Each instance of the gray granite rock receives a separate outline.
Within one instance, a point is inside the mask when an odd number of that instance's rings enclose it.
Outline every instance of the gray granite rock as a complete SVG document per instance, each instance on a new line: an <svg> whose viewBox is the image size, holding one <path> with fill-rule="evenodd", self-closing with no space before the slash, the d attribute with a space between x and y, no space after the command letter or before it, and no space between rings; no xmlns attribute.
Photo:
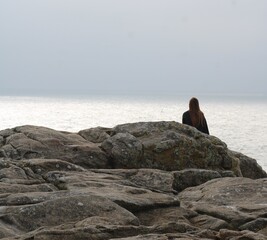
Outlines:
<svg viewBox="0 0 267 240"><path fill-rule="evenodd" d="M106 154L99 148L97 144L88 141L79 135L74 133L60 132L49 128L33 126L21 126L8 131L0 131L0 136L5 137L5 143L0 150L0 154L4 157L18 160L23 159L43 158L48 159L60 159L88 168L108 168L108 160Z"/></svg>
<svg viewBox="0 0 267 240"><path fill-rule="evenodd" d="M113 128L103 128L101 127L83 130L77 133L62 132L43 127L31 126L23 126L0 131L1 142L0 147L0 157L16 160L37 158L52 159L60 159L80 166L86 168L144 168L159 169L171 171L178 171L190 168L212 170L225 173L230 172L236 176L248 177L253 179L267 177L267 175L257 163L255 160L243 155L229 150L224 142L215 137L204 134L189 126L174 122L143 122L119 125Z"/></svg>
<svg viewBox="0 0 267 240"><path fill-rule="evenodd" d="M141 123L125 124L112 128L98 128L82 130L78 134L58 131L42 127L24 126L0 131L0 239L17 240L73 240L140 239L233 240L267 240L267 181L266 174L254 159L229 150L225 143L214 137L203 134L188 126L173 122Z"/></svg>
<svg viewBox="0 0 267 240"><path fill-rule="evenodd" d="M111 130L110 128L96 127L97 128L92 128L79 131L78 134L88 141L90 142L97 143L101 143L110 137L109 133Z"/></svg>
<svg viewBox="0 0 267 240"><path fill-rule="evenodd" d="M122 133L126 133L131 135L136 138L135 142L139 141L143 146L143 154L139 153L137 158L132 158L131 165L137 166L140 168L154 168L171 171L182 170L192 168L220 171L230 171L237 176L241 176L253 178L260 178L267 177L267 175L257 163L255 160L245 156L236 154L228 149L226 144L217 138L216 137L204 134L192 127L175 122L140 122L138 123L123 124L115 127L111 130L111 135L115 136ZM120 155L118 158L114 157L113 160L115 166L117 162L120 162ZM105 148L105 150L108 155L112 155L112 149ZM248 167L244 168L246 164Z"/></svg>
<svg viewBox="0 0 267 240"><path fill-rule="evenodd" d="M267 178L254 180L247 178L220 178L218 179L214 179L196 187L186 189L179 194L179 198L182 206L193 211L226 221L230 225L232 229L253 229L253 223L257 222L260 217L262 220L258 227L261 228L265 228L266 226L265 220L263 220L263 216L266 216L267 212ZM257 229L258 232L261 229Z"/></svg>

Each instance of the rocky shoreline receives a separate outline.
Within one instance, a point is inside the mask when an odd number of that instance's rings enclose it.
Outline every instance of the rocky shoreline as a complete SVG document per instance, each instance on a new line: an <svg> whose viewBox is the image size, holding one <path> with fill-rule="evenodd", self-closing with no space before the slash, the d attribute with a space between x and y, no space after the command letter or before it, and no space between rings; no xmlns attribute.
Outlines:
<svg viewBox="0 0 267 240"><path fill-rule="evenodd" d="M77 133L64 132L37 126L22 126L0 131L0 239L39 240L79 240L94 239L98 240L113 239L180 239L205 240L209 239L220 240L267 240L267 175L254 159L228 149L226 144L216 137L203 134L191 127L175 122L143 122L119 125L113 128L100 127L82 130Z"/></svg>

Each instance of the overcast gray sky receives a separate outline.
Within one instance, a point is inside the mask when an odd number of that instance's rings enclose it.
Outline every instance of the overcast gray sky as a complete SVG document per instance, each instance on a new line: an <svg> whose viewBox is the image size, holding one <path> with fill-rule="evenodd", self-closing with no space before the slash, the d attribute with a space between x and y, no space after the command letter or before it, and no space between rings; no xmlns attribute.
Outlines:
<svg viewBox="0 0 267 240"><path fill-rule="evenodd" d="M267 0L261 0L74 0L0 0L0 94L58 93L79 94L93 93L106 94L120 93L157 94L179 94L185 92L195 94L218 94L222 93L257 94L267 95Z"/></svg>

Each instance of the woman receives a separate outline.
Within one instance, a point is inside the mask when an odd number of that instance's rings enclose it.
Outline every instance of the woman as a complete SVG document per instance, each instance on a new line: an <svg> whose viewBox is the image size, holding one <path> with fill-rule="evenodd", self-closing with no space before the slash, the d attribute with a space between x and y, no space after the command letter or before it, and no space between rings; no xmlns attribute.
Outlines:
<svg viewBox="0 0 267 240"><path fill-rule="evenodd" d="M192 97L189 103L189 110L184 113L182 119L183 124L186 124L192 126L196 128L200 131L204 133L209 134L208 125L207 127L207 122L203 113L200 109L199 104L198 98Z"/></svg>

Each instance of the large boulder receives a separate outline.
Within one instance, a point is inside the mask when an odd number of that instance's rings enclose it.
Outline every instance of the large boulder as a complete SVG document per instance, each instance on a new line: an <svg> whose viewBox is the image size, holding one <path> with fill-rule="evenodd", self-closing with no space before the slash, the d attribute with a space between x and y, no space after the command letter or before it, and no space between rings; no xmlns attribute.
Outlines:
<svg viewBox="0 0 267 240"><path fill-rule="evenodd" d="M83 221L86 219L95 217L111 219L118 224L125 225L139 225L139 221L133 214L122 208L108 199L93 195L79 196L72 196L57 198L35 204L15 206L9 206L1 209L1 217L5 219L6 222L26 232L31 231L43 226L55 226L66 223Z"/></svg>
<svg viewBox="0 0 267 240"><path fill-rule="evenodd" d="M97 127L95 128L91 128L79 131L78 134L88 141L90 142L97 143L101 143L105 140L110 137L109 132L112 130L109 128Z"/></svg>
<svg viewBox="0 0 267 240"><path fill-rule="evenodd" d="M173 184L173 188L179 192L189 187L197 186L208 181L212 179L219 178L227 176L234 177L233 173L230 171L225 171L220 173L216 171L211 170L199 169L187 169L185 170L177 171L173 172L174 179Z"/></svg>
<svg viewBox="0 0 267 240"><path fill-rule="evenodd" d="M112 161L120 167L123 158L124 167L133 168L156 168L171 171L188 169L189 168L206 169L220 171L230 170L237 176L241 176L255 178L267 177L267 175L257 163L254 159L236 154L228 149L226 144L214 136L204 134L192 127L175 122L141 122L137 123L124 124L114 127L110 132L112 136L103 142L101 146L104 149L108 156L112 156ZM125 151L128 155L130 161L126 164ZM244 161L251 167L244 168ZM121 152L118 151L118 146L121 146ZM136 143L134 148L132 142ZM116 154L113 153L116 149ZM141 150L141 143L143 147Z"/></svg>
<svg viewBox="0 0 267 240"><path fill-rule="evenodd" d="M241 171L243 176L254 179L256 179L261 176L262 177L267 177L266 173L263 170L261 166L259 166L256 160L249 157L241 153L233 151L229 151L231 155L239 160L240 171Z"/></svg>
<svg viewBox="0 0 267 240"><path fill-rule="evenodd" d="M23 159L41 158L52 159L54 158L64 160L88 168L108 168L109 166L106 154L99 148L97 144L88 141L78 134L58 131L44 127L30 126L22 126L11 129L0 131L0 135L3 138L0 150L0 157L9 158L18 160Z"/></svg>
<svg viewBox="0 0 267 240"><path fill-rule="evenodd" d="M182 206L193 211L225 221L230 225L232 229L249 230L253 230L257 232L267 227L267 220L266 216L267 210L267 179L260 179L254 180L247 178L222 178L218 179L214 179L196 187L186 189L179 194L179 198Z"/></svg>
<svg viewBox="0 0 267 240"><path fill-rule="evenodd" d="M143 147L142 142L132 135L128 133L119 133L107 139L102 143L101 148L106 152L115 168L139 168L142 166L143 154Z"/></svg>

